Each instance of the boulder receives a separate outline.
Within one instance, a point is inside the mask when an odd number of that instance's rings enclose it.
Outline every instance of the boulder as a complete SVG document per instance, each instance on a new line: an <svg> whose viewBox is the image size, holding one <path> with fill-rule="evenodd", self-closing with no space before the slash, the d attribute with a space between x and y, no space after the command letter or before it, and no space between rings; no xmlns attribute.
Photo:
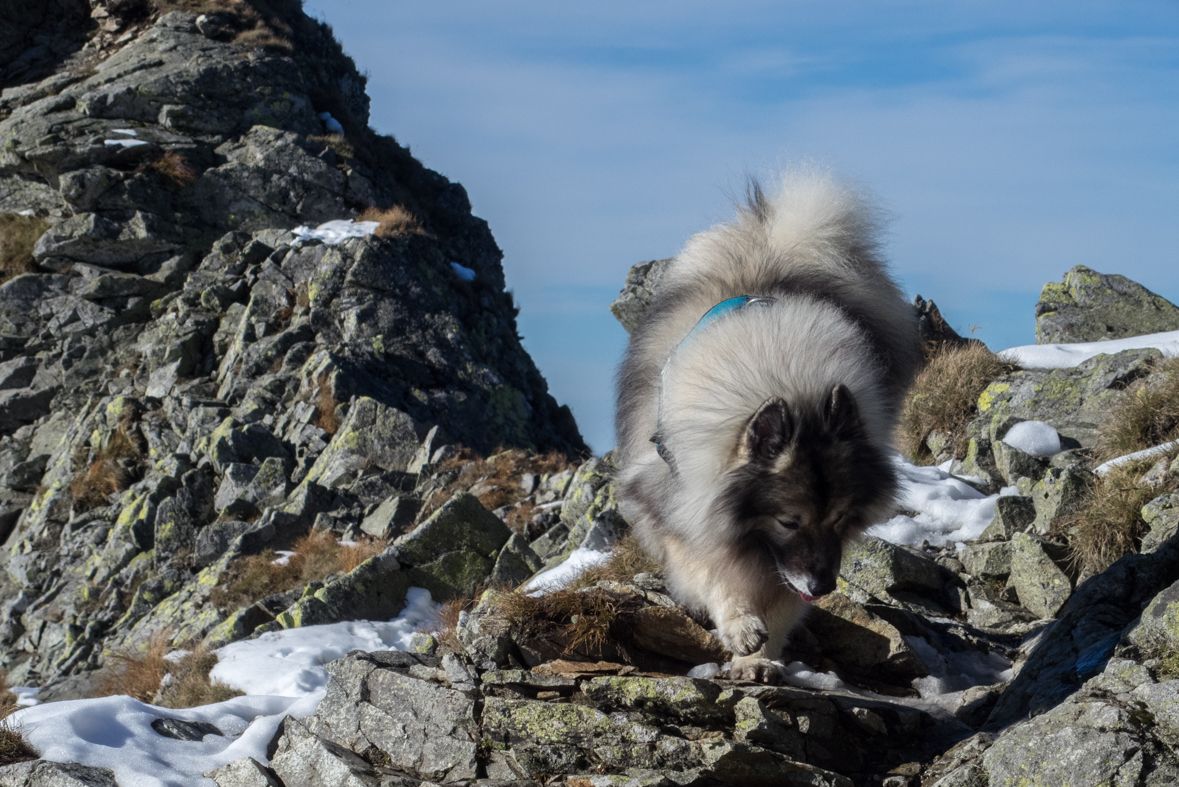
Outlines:
<svg viewBox="0 0 1179 787"><path fill-rule="evenodd" d="M611 311L629 334L637 327L650 304L659 282L673 259L664 259L637 263L628 272L623 290L610 306Z"/></svg>
<svg viewBox="0 0 1179 787"><path fill-rule="evenodd" d="M1049 283L1044 286L1035 310L1037 343L1093 342L1161 332L1179 330L1179 307L1123 276L1102 274L1078 264L1065 273L1062 283Z"/></svg>
<svg viewBox="0 0 1179 787"><path fill-rule="evenodd" d="M429 589L436 600L444 600L457 596L469 595L488 578L495 566L498 554L512 534L503 521L485 509L473 495L461 493L452 498L413 531L397 539L394 546L411 584Z"/></svg>

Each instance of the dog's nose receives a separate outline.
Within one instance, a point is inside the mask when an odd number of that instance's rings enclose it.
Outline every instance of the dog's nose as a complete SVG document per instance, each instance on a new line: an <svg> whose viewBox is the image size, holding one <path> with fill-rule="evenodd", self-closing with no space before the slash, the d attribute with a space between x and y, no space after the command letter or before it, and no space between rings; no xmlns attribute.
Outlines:
<svg viewBox="0 0 1179 787"><path fill-rule="evenodd" d="M808 595L819 597L829 594L836 589L836 577L834 573L825 572L822 574L809 577L807 582L808 588Z"/></svg>

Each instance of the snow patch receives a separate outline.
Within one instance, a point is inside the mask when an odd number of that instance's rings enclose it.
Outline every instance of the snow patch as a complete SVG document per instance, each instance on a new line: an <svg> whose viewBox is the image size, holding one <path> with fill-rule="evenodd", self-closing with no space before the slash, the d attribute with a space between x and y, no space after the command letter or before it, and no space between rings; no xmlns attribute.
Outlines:
<svg viewBox="0 0 1179 787"><path fill-rule="evenodd" d="M1179 356L1179 330L1097 342L1032 345L1010 348L999 353L1000 357L1013 362L1026 369L1047 369L1070 368L1100 354L1115 354L1126 350L1155 348L1168 357Z"/></svg>
<svg viewBox="0 0 1179 787"><path fill-rule="evenodd" d="M323 121L328 132L344 136L344 127L328 112L323 112L319 114L319 118Z"/></svg>
<svg viewBox="0 0 1179 787"><path fill-rule="evenodd" d="M1099 476L1108 473L1111 469L1124 463L1166 454L1179 448L1179 441L1173 441L1112 459L1100 465L1094 469L1094 473Z"/></svg>
<svg viewBox="0 0 1179 787"><path fill-rule="evenodd" d="M1049 424L1039 421L1024 421L1013 425L1002 439L1004 443L1032 456L1045 457L1051 456L1061 452L1062 448L1059 433Z"/></svg>
<svg viewBox="0 0 1179 787"><path fill-rule="evenodd" d="M112 133L123 134L131 136L138 136L137 130L131 129L112 129Z"/></svg>
<svg viewBox="0 0 1179 787"><path fill-rule="evenodd" d="M935 545L959 543L977 538L994 518L995 501L998 497L1017 493L1014 487L1005 488L997 495L985 495L940 467L918 467L896 455L894 464L901 479L900 507L917 515L900 514L867 530L868 534L892 543L919 546L925 541Z"/></svg>
<svg viewBox="0 0 1179 787"><path fill-rule="evenodd" d="M583 548L578 548L573 551L566 560L556 566L533 577L521 590L532 595L537 595L561 589L567 586L576 576L592 566L605 562L609 557L609 553Z"/></svg>
<svg viewBox="0 0 1179 787"><path fill-rule="evenodd" d="M464 266L456 262L451 262L450 265L455 274L463 281L472 282L476 277L476 272L472 269Z"/></svg>
<svg viewBox="0 0 1179 787"><path fill-rule="evenodd" d="M266 633L257 639L233 643L215 652L220 660L210 675L246 692L247 696L193 709L177 710L161 708L123 696L42 704L18 711L10 720L22 730L27 741L47 759L110 768L122 787L168 787L215 784L201 775L245 756L267 764L267 747L285 714L300 718L313 714L325 693L327 677L322 665L353 650L406 649L416 628L437 622L440 607L423 588L410 588L402 614L390 622L356 621ZM182 741L162 736L149 725L158 718L209 722L225 735L207 735L202 742ZM35 703L36 689L14 688L23 705L26 697Z"/></svg>
<svg viewBox="0 0 1179 787"><path fill-rule="evenodd" d="M304 225L296 227L292 232L296 237L295 245L310 241L317 240L328 245L336 245L347 239L363 237L373 234L379 226L379 222L357 222L349 220L333 220L320 225L314 229Z"/></svg>
<svg viewBox="0 0 1179 787"><path fill-rule="evenodd" d="M115 140L108 139L103 142L108 146L120 146L124 148L129 148L149 144L147 141L134 139L121 139Z"/></svg>
<svg viewBox="0 0 1179 787"><path fill-rule="evenodd" d="M323 665L352 651L407 650L414 633L421 627L437 622L440 606L432 601L429 591L412 587L407 593L407 604L399 617L389 622L353 621L268 632L255 639L237 641L214 652L219 660L209 676L251 695L268 695L299 697L323 691L329 679Z"/></svg>

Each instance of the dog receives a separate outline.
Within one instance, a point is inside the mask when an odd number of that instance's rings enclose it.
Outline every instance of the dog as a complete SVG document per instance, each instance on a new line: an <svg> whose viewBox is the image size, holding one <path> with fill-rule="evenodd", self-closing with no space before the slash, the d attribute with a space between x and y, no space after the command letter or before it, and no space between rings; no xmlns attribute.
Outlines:
<svg viewBox="0 0 1179 787"><path fill-rule="evenodd" d="M888 272L879 252L880 212L856 190L823 172L785 172L771 191L752 181L734 220L694 235L665 271L648 310L632 335L617 377L616 431L618 440L620 509L646 550L663 565L670 594L689 609L708 614L733 658L731 678L775 682L781 680L781 654L790 631L801 620L809 603L835 589L844 543L892 514L899 480L891 461L891 437L905 393L921 361L916 314Z"/></svg>

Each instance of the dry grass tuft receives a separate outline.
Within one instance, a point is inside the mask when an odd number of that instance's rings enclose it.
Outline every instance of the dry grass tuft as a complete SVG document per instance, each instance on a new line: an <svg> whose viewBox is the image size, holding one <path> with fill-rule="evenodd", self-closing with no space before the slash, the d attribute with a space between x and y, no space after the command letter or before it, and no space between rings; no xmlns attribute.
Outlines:
<svg viewBox="0 0 1179 787"><path fill-rule="evenodd" d="M105 504L110 495L124 490L131 484L132 476L118 461L125 459L139 460L141 453L130 433L130 426L125 422L113 431L106 446L101 447L86 466L77 471L71 483L70 490L75 508L81 512ZM85 463L85 456L80 453L75 459L75 466Z"/></svg>
<svg viewBox="0 0 1179 787"><path fill-rule="evenodd" d="M316 389L313 399L313 403L317 411L313 424L329 435L334 435L339 431L340 421L336 412L339 403L333 394L330 379L324 374L315 379Z"/></svg>
<svg viewBox="0 0 1179 787"><path fill-rule="evenodd" d="M33 249L37 241L50 226L44 219L16 214L0 214L0 282L12 277L37 271L37 265L33 256Z"/></svg>
<svg viewBox="0 0 1179 787"><path fill-rule="evenodd" d="M444 603L439 612L439 618L436 624L422 628L423 633L432 634L437 641L440 652L462 653L464 649L457 635L459 619L462 612L469 612L475 605L486 589L482 587L476 589L472 596L454 598Z"/></svg>
<svg viewBox="0 0 1179 787"><path fill-rule="evenodd" d="M916 461L928 461L933 459L924 441L933 431L950 434L954 455L960 458L964 455L967 441L966 427L977 412L977 399L989 384L999 377L1018 369L1015 365L998 357L981 345L963 347L948 347L935 355L918 375L910 390L902 416L900 440L902 451Z"/></svg>
<svg viewBox="0 0 1179 787"><path fill-rule="evenodd" d="M606 562L591 566L574 578L570 586L574 589L591 587L602 581L612 581L629 584L637 574L646 573L658 575L662 574L661 566L644 551L638 539L632 534L628 533L620 539Z"/></svg>
<svg viewBox="0 0 1179 787"><path fill-rule="evenodd" d="M598 588L580 589L565 588L537 596L530 596L518 591L500 594L494 601L496 611L513 626L519 628L530 638L541 639L564 648L564 654L582 653L592 657L603 657L603 647L608 643L625 640L627 619L636 607L634 603Z"/></svg>
<svg viewBox="0 0 1179 787"><path fill-rule="evenodd" d="M197 172L189 163L186 157L174 151L165 151L157 160L150 165L151 169L166 177L179 186L188 186L195 182L198 176Z"/></svg>
<svg viewBox="0 0 1179 787"><path fill-rule="evenodd" d="M485 508L492 510L521 503L526 496L519 480L524 473L539 475L559 473L577 466L566 455L556 452L537 454L520 449L501 450L489 457L482 458L469 448L459 447L455 455L440 463L435 472L439 475L458 470L458 474L446 488L432 496L418 517L423 520L458 491L471 491ZM525 504L509 512L506 522L516 532L525 533L535 506Z"/></svg>
<svg viewBox="0 0 1179 787"><path fill-rule="evenodd" d="M4 718L0 723L0 766L4 766L36 759L41 755L24 740L21 729L10 722L8 718Z"/></svg>
<svg viewBox="0 0 1179 787"><path fill-rule="evenodd" d="M1168 358L1158 362L1150 376L1138 381L1125 390L1108 413L1099 430L1097 454L1103 461L1157 445L1179 438L1179 358Z"/></svg>
<svg viewBox="0 0 1179 787"><path fill-rule="evenodd" d="M156 632L149 641L146 650L140 652L125 650L116 651L111 654L99 676L94 696L126 695L146 703L152 702L168 669L168 663L165 657L170 649L169 643L170 635L166 632Z"/></svg>
<svg viewBox="0 0 1179 787"><path fill-rule="evenodd" d="M355 150L352 144L342 134L334 133L336 134L318 135L313 135L308 137L309 141L321 143L328 146L339 156L344 159L349 160L355 158Z"/></svg>
<svg viewBox="0 0 1179 787"><path fill-rule="evenodd" d="M169 661L166 666L172 678L160 693L158 705L170 708L191 708L225 701L245 693L220 682L211 680L210 673L219 660L202 642L177 661Z"/></svg>
<svg viewBox="0 0 1179 787"><path fill-rule="evenodd" d="M302 3L277 0L153 0L154 9L159 13L178 10L201 14L221 14L227 17L230 23L230 37L237 45L252 49L264 49L289 54L294 51L294 32L284 18Z"/></svg>
<svg viewBox="0 0 1179 787"><path fill-rule="evenodd" d="M1085 500L1077 507L1076 511L1061 522L1060 528L1069 538L1070 556L1074 563L1085 572L1096 573L1103 571L1124 555L1136 552L1147 527L1141 516L1142 507L1157 496L1179 489L1179 479L1167 477L1160 486L1139 486L1137 481L1160 457L1153 457L1146 460L1125 463L1111 468L1106 474L1095 479Z"/></svg>
<svg viewBox="0 0 1179 787"><path fill-rule="evenodd" d="M296 540L291 550L295 553L283 563L275 563L279 556L271 549L257 555L241 557L231 563L227 572L225 584L214 589L209 598L215 606L224 609L238 609L273 594L285 592L314 581L321 581L331 574L348 573L370 558L383 552L387 546L382 539L370 539L352 544L340 544L335 533L327 530L314 530Z"/></svg>
<svg viewBox="0 0 1179 787"><path fill-rule="evenodd" d="M358 218L359 221L377 221L379 225L375 233L378 237L387 238L416 234L421 235L426 234L418 218L402 205L394 205L389 208L383 209L371 207L362 212Z"/></svg>

